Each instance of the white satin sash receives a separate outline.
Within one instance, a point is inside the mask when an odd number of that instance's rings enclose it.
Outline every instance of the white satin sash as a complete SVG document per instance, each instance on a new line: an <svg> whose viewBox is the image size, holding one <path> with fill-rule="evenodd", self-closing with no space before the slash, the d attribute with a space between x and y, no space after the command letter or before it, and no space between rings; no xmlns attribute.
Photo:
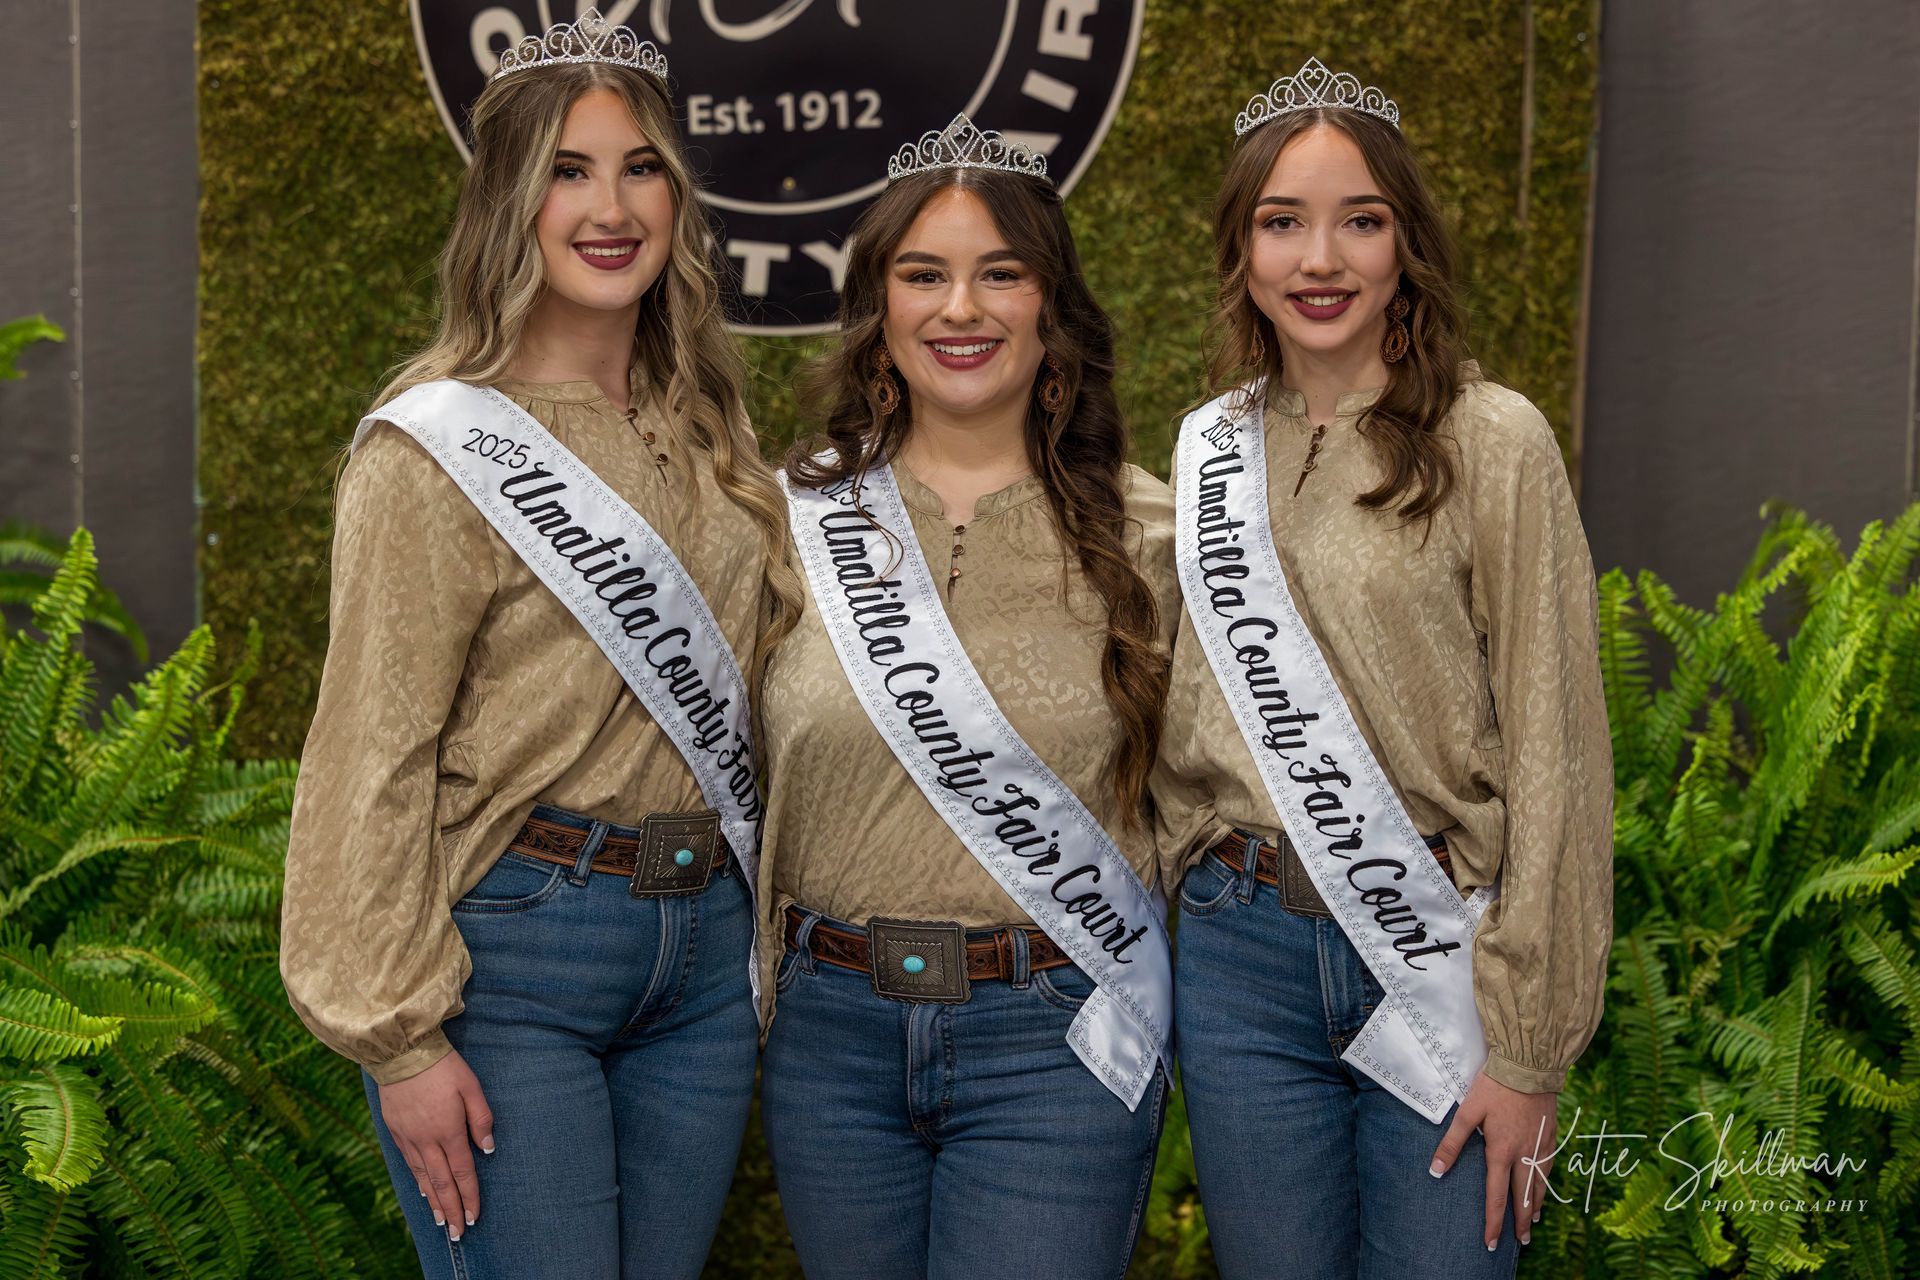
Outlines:
<svg viewBox="0 0 1920 1280"><path fill-rule="evenodd" d="M1146 889L1100 823L1020 737L995 703L952 628L888 466L867 471L856 490L849 481L818 490L797 487L786 477L793 531L819 610L852 688L872 722L921 792L983 867L1098 986L1070 1026L1067 1040L1082 1062L1132 1111L1152 1084L1156 1062L1168 1061L1172 1021L1171 957L1162 902Z"/></svg>
<svg viewBox="0 0 1920 1280"><path fill-rule="evenodd" d="M702 594L672 551L649 523L521 407L493 388L440 380L414 386L361 420L355 435L355 448L377 422L390 422L425 447L505 541L584 627L688 764L709 806L716 809L750 895L755 889L763 807L758 788L746 686L731 647ZM757 998L758 965L750 959L750 974Z"/></svg>
<svg viewBox="0 0 1920 1280"><path fill-rule="evenodd" d="M1472 991L1473 933L1496 892L1491 886L1463 898L1429 851L1362 735L1311 633L1292 602L1269 522L1261 388L1223 396L1187 416L1177 449L1177 557L1185 604L1206 656L1287 832L1326 905L1388 996L1342 1056L1435 1124L1468 1089L1488 1054Z"/></svg>

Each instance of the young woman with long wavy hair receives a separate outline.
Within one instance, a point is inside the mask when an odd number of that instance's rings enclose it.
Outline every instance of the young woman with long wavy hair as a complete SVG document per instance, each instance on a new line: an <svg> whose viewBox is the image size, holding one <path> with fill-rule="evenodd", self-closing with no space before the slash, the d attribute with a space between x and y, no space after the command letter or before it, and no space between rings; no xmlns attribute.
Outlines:
<svg viewBox="0 0 1920 1280"><path fill-rule="evenodd" d="M719 305L715 249L674 124L658 52L591 16L513 52L472 109L474 150L439 266L440 330L379 395L337 489L328 657L297 790L286 882L282 971L297 1010L319 1038L363 1067L376 1128L427 1276L698 1275L718 1221L750 1105L758 1033L749 975L751 850L719 809L684 732L611 659L621 643L651 636L653 663L692 689L675 617L750 674L798 612L797 580L786 560L784 501L744 416L739 363ZM441 403L456 406L438 447L419 428Z"/></svg>
<svg viewBox="0 0 1920 1280"><path fill-rule="evenodd" d="M1176 611L1166 487L1127 463L1127 430L1115 398L1112 328L1086 286L1059 199L1036 158L958 121L913 159L855 225L841 302L839 347L813 371L822 432L789 454L788 475L809 596L800 623L770 663L759 713L767 742L770 806L761 884L778 1000L763 1058L763 1115L786 1218L808 1276L1121 1275L1148 1187L1166 1081L1149 1048L1128 1091L1103 1084L1067 1039L1097 984L1075 957L1151 967L1158 926L1145 892L1126 906L1120 883L1158 884L1147 806ZM1003 841L1023 833L1036 884L1112 891L1030 896L955 823L985 813ZM870 660L877 706L864 700L857 671ZM807 530L819 510L834 534L816 545ZM1004 715L1004 737L986 737L990 717ZM1046 906L1073 900L1065 925Z"/></svg>
<svg viewBox="0 0 1920 1280"><path fill-rule="evenodd" d="M1543 415L1468 362L1457 253L1438 202L1386 96L1313 61L1248 104L1217 200L1214 228L1219 282L1208 403L1185 421L1175 479L1186 612L1177 641L1159 798L1165 841L1188 866L1179 894L1178 1037L1201 1194L1225 1276L1508 1275L1542 1208L1561 1081L1597 1026L1610 935L1611 753L1598 664L1593 570L1561 456Z"/></svg>

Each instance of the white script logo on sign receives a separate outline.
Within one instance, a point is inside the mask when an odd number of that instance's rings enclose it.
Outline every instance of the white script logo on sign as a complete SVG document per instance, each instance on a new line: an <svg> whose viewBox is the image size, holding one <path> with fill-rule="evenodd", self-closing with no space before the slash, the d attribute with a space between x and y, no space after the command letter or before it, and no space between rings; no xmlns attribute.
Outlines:
<svg viewBox="0 0 1920 1280"><path fill-rule="evenodd" d="M896 149L944 126L959 112L1045 154L1059 190L1068 194L1095 154L1124 92L1138 46L1143 0L635 0L410 0L416 43L440 117L464 157L467 113L507 46L591 8L658 45L668 60L684 134L734 275L736 329L761 333L812 333L830 330L845 262L844 240L857 215L885 186L886 162Z"/></svg>

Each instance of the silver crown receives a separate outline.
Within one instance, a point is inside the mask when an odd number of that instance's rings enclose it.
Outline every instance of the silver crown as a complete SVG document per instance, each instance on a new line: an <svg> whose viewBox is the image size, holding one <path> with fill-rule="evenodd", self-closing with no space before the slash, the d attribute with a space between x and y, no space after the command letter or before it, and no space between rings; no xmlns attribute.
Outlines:
<svg viewBox="0 0 1920 1280"><path fill-rule="evenodd" d="M1046 157L1024 145L1011 142L998 132L981 130L961 112L942 131L924 133L916 144L902 146L888 162L887 173L889 182L918 173L947 168L974 168L999 170L1048 180Z"/></svg>
<svg viewBox="0 0 1920 1280"><path fill-rule="evenodd" d="M1266 92L1253 97L1235 119L1235 136L1242 136L1270 120L1295 111L1326 107L1354 110L1378 117L1399 128L1399 107L1378 88L1364 85L1352 74L1332 73L1317 57L1310 58L1293 76L1276 79Z"/></svg>
<svg viewBox="0 0 1920 1280"><path fill-rule="evenodd" d="M611 25L595 8L590 8L573 23L557 23L541 35L528 35L502 54L490 82L515 73L547 66L587 63L604 63L639 70L666 84L668 72L666 58L652 42L639 39L629 27Z"/></svg>

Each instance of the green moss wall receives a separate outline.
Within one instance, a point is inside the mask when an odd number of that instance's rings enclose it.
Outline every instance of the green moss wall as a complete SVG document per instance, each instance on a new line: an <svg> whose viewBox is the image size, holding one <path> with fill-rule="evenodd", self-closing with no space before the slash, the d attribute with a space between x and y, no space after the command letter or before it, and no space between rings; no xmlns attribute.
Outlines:
<svg viewBox="0 0 1920 1280"><path fill-rule="evenodd" d="M328 509L338 451L385 371L428 331L433 259L449 217L461 161L436 116L416 57L404 0L201 0L201 144L200 483L205 504L204 611L220 635L238 635L256 617L271 639L240 739L244 750L280 756L296 754L309 717L326 638ZM1137 68L1110 135L1068 205L1092 284L1116 317L1122 341L1122 388L1143 465L1165 474L1174 416L1198 391L1200 330L1210 297L1207 212L1231 140L1231 117L1251 94L1313 54L1382 86L1401 102L1406 132L1428 155L1467 245L1476 352L1490 373L1529 394L1565 434L1573 395L1597 55L1595 0L1311 0L1149 0ZM787 440L797 424L789 379L810 340L751 341L756 417L770 442Z"/></svg>

